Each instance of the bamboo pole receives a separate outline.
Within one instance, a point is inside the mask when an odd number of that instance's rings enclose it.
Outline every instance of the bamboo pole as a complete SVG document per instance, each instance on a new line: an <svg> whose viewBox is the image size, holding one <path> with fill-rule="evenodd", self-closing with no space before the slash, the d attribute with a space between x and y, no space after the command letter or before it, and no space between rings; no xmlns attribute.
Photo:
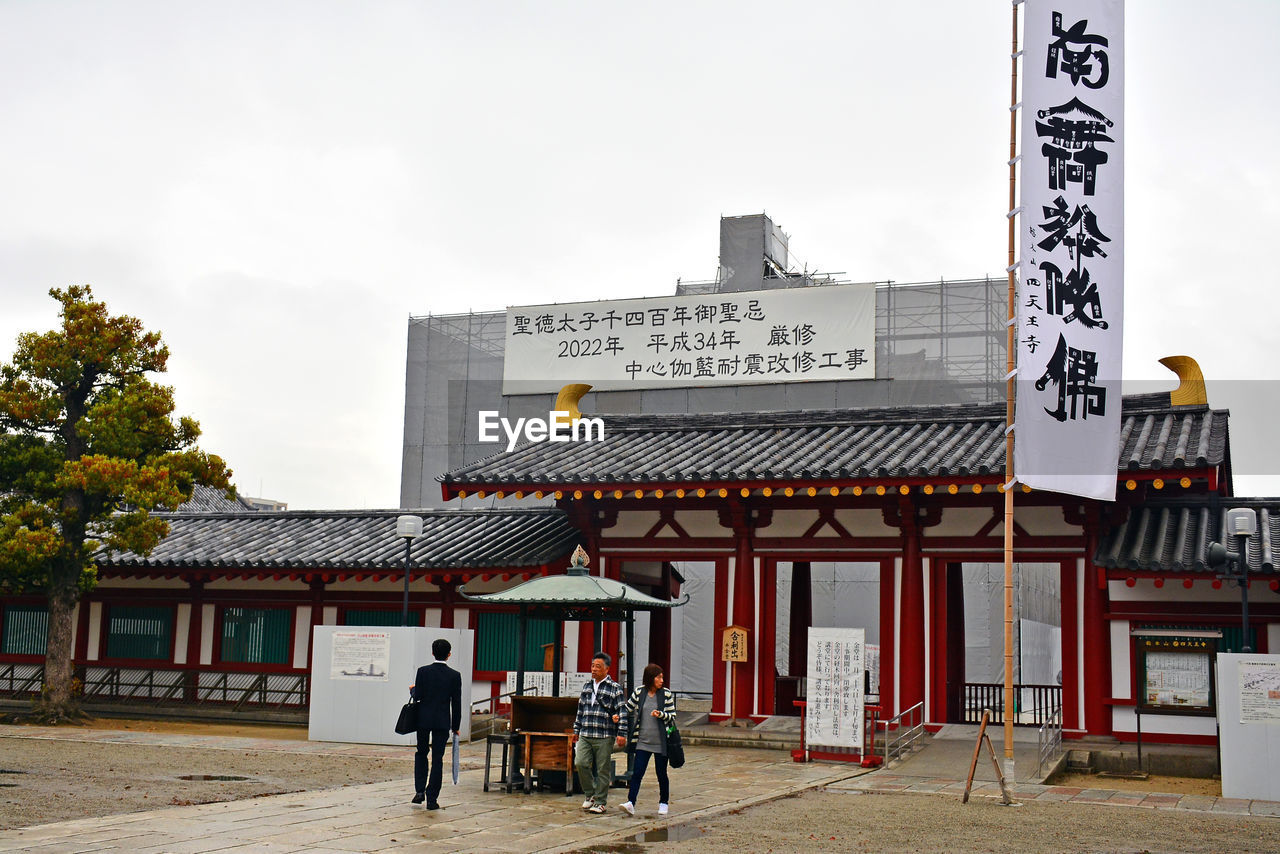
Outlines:
<svg viewBox="0 0 1280 854"><path fill-rule="evenodd" d="M1014 264L1016 260L1017 217L1012 214L1016 207L1016 175L1018 102L1018 5L1014 3L1012 9L1011 87L1009 138L1009 197L1007 225L1008 233L1008 323L1006 327L1006 437L1005 442L1004 539L1004 754L1008 779L1014 780L1013 717L1015 708L1013 682L1013 592L1014 466L1013 461L1016 376L1016 320L1017 312Z"/></svg>

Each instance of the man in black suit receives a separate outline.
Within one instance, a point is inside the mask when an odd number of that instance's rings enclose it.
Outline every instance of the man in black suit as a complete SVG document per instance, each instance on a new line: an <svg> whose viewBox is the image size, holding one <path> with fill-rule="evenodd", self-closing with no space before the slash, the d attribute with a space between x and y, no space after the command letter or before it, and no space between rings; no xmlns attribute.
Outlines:
<svg viewBox="0 0 1280 854"><path fill-rule="evenodd" d="M445 663L451 654L451 644L443 638L434 640L431 649L436 662L418 668L411 696L419 701L418 712L417 749L415 756L415 795L410 802L416 805L423 803L425 797L427 810L439 809L438 796L442 785L443 763L446 745L450 742L450 733L458 734L461 717L461 675ZM428 777L428 745L430 749L429 782Z"/></svg>

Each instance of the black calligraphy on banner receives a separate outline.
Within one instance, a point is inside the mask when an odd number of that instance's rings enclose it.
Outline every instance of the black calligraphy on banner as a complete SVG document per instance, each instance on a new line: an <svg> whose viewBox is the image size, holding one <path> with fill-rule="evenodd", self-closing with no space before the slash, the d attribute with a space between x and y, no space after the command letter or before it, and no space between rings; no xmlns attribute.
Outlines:
<svg viewBox="0 0 1280 854"><path fill-rule="evenodd" d="M1052 384L1056 398L1056 406L1052 409L1045 407L1045 411L1058 421L1104 415L1106 408L1106 388L1097 384L1098 374L1097 356L1095 352L1069 347L1064 336L1059 335L1057 345L1048 362L1045 372L1035 383L1036 390L1044 391Z"/></svg>
<svg viewBox="0 0 1280 854"><path fill-rule="evenodd" d="M1107 258L1106 245L1112 240L1087 202L1071 203L1064 192L1074 186L1083 197L1095 196L1102 179L1098 171L1110 160L1105 147L1115 141L1109 133L1115 121L1076 96L1059 105L1036 111L1035 131L1042 140L1041 153L1047 162L1047 189L1059 192L1050 204L1041 206L1042 216L1038 226L1029 226L1031 257L1024 257L1024 280L1020 295L1022 328L1018 343L1028 354L1035 354L1045 340L1037 331L1041 326L1041 314L1060 319L1065 328L1108 330L1102 290L1089 262ZM1035 388L1053 394L1044 410L1059 421L1106 414L1106 390L1095 385L1098 370L1096 352L1070 345L1065 332L1059 334L1051 357ZM1071 86L1099 91L1110 82L1109 38L1091 30L1087 17L1065 25L1062 12L1052 11L1044 60L1045 79L1069 79ZM1035 257L1042 250L1048 258Z"/></svg>
<svg viewBox="0 0 1280 854"><path fill-rule="evenodd" d="M1087 33L1088 19L1077 21L1068 29L1064 30L1062 24L1062 13L1055 11L1052 15L1052 37L1049 43L1046 67L1046 78L1056 78L1059 70L1070 77L1073 85L1082 84L1089 89L1099 89L1107 85L1109 77L1109 57L1105 48L1109 46L1109 39L1098 35Z"/></svg>
<svg viewBox="0 0 1280 854"><path fill-rule="evenodd" d="M1048 160L1049 189L1064 190L1073 183L1082 185L1084 195L1095 195L1098 167L1108 162L1109 156L1098 144L1115 142L1108 132L1115 122L1077 98L1072 98L1067 103L1037 112L1040 120L1035 124L1037 135L1042 138L1048 138L1041 150Z"/></svg>

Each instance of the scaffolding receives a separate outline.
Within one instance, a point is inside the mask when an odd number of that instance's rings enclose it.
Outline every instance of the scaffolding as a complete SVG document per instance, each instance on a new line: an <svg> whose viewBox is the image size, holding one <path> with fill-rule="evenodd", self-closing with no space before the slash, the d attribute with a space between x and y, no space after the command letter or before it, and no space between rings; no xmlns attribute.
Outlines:
<svg viewBox="0 0 1280 854"><path fill-rule="evenodd" d="M915 283L877 282L876 291L876 380L793 383L750 387L750 408L788 410L961 403L987 404L1003 400L1004 386L1006 293L1004 281L984 278ZM484 408L508 415L545 414L554 395L502 396L502 374L507 315L500 311L411 317L409 327L401 507L442 507L437 477L443 473L492 454L495 446L477 444L476 413ZM722 411L740 411L737 390L749 387L726 387L711 398L695 389L658 389L596 393L592 402L595 412L707 412L710 400ZM775 278L774 287L820 287L850 283L830 275L805 272ZM719 282L677 282L677 294L720 293Z"/></svg>

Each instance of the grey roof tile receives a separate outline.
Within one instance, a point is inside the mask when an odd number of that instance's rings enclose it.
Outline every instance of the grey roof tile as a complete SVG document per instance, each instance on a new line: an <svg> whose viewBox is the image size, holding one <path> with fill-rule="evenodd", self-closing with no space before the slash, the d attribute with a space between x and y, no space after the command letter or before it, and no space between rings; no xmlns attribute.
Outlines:
<svg viewBox="0 0 1280 854"><path fill-rule="evenodd" d="M1226 511L1233 508L1246 508L1254 511L1258 518L1258 536L1249 539L1247 553L1251 573L1276 574L1276 546L1280 544L1280 498L1239 498L1208 496L1151 501L1131 509L1127 517L1101 536L1094 560L1097 565L1112 568L1176 573L1213 571L1207 564L1208 546L1217 541L1233 551L1237 548L1224 534Z"/></svg>
<svg viewBox="0 0 1280 854"><path fill-rule="evenodd" d="M885 409L652 415L596 415L606 422L605 440L592 443L528 443L451 471L439 478L448 489L540 486L778 481L819 481L909 477L933 478L989 475L1004 472L1005 406L1001 405L959 405ZM1124 398L1117 472L1176 470L1221 465L1226 459L1227 413L1203 407L1172 407L1167 393Z"/></svg>
<svg viewBox="0 0 1280 854"><path fill-rule="evenodd" d="M97 565L110 569L172 567L230 568L289 570L330 569L400 569L404 563L404 540L395 535L395 517L408 513L424 517L424 534L412 542L411 561L414 569L471 569L539 566L566 558L582 538L561 511L552 507L504 510L429 510L309 511L155 514L170 523L170 533L148 557L129 553L97 555Z"/></svg>

